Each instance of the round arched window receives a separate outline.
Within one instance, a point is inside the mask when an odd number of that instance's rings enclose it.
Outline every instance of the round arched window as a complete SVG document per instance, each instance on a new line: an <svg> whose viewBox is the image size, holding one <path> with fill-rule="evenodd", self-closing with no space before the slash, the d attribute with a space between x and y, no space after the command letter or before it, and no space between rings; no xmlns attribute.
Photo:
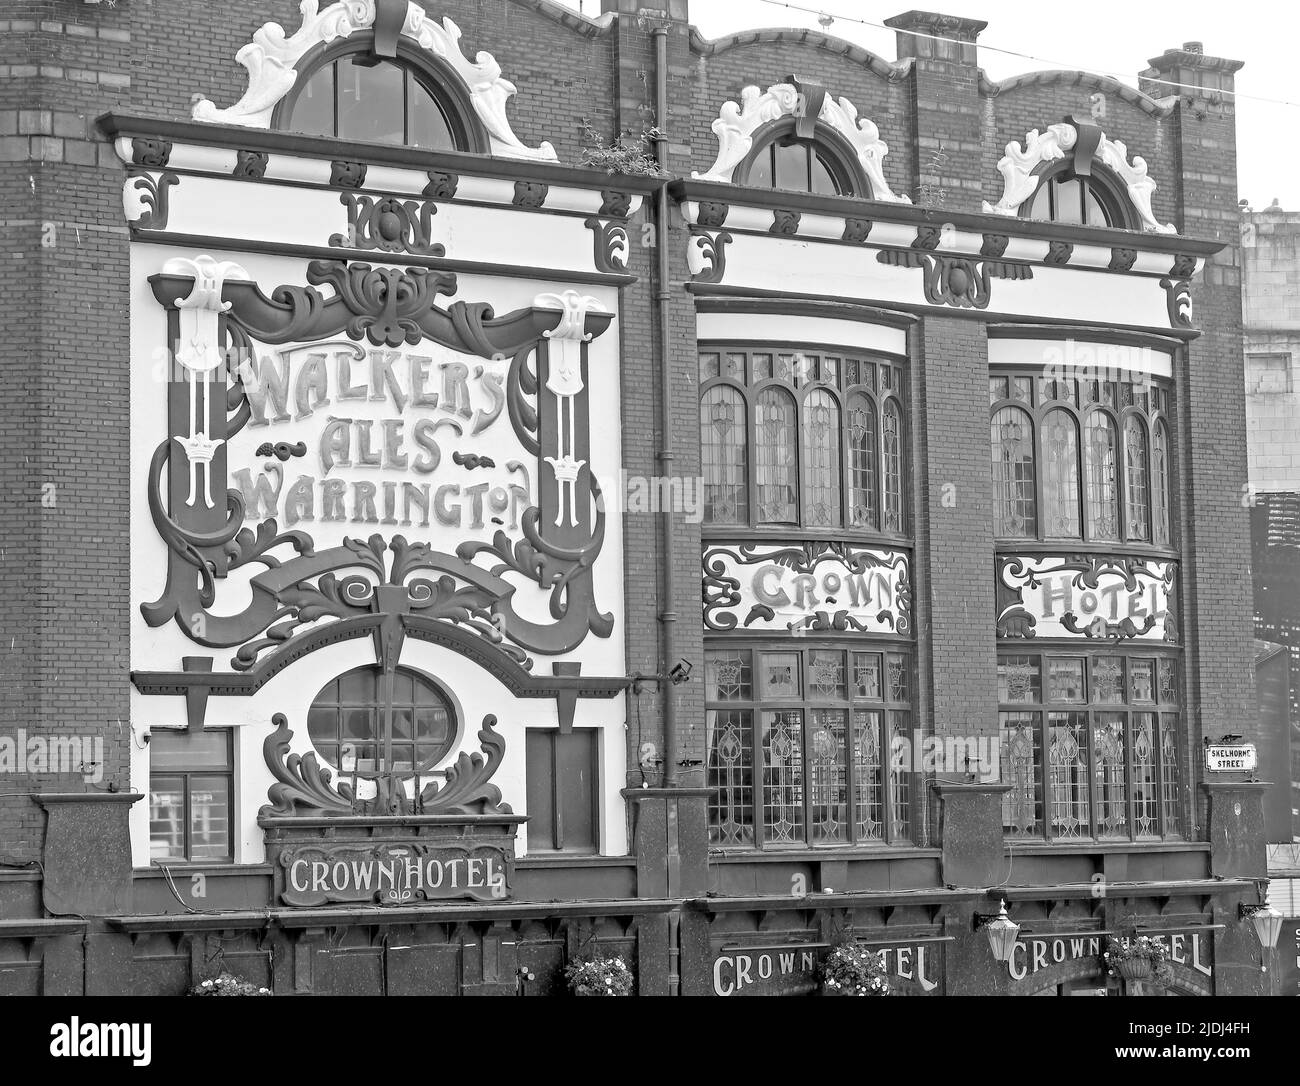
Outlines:
<svg viewBox="0 0 1300 1086"><path fill-rule="evenodd" d="M390 774L406 778L433 767L451 750L457 736L457 716L450 697L428 678L413 670L398 668L390 679L379 666L357 668L329 681L314 699L308 715L308 735L323 760L342 774L368 778Z"/></svg>
<svg viewBox="0 0 1300 1086"><path fill-rule="evenodd" d="M464 93L458 93L451 78L444 79L430 67L436 62L415 55L407 44L400 43L396 59L378 58L367 44L354 38L319 55L277 110L275 127L293 132L351 140L387 143L431 150L480 151L477 126L464 122L470 112Z"/></svg>
<svg viewBox="0 0 1300 1086"><path fill-rule="evenodd" d="M1038 189L1022 207L1021 215L1029 219L1125 229L1132 228L1124 203L1115 187L1098 167L1090 176L1079 176L1067 165L1059 165L1045 171L1041 176Z"/></svg>
<svg viewBox="0 0 1300 1086"><path fill-rule="evenodd" d="M870 190L859 177L850 153L835 146L838 139L826 126L819 126L813 139L798 136L793 122L780 122L756 139L752 149L737 172L737 183L759 188L806 192L815 194L870 197Z"/></svg>

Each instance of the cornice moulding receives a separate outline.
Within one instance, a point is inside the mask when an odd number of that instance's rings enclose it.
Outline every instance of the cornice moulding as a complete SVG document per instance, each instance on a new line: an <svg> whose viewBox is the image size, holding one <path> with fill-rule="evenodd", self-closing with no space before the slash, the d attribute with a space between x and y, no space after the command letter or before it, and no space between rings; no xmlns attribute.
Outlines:
<svg viewBox="0 0 1300 1086"><path fill-rule="evenodd" d="M1104 94L1112 95L1154 117L1165 118L1171 116L1177 104L1177 98L1158 100L1113 78L1082 71L1043 70L1019 74L1000 81L992 81L981 68L978 81L979 93L986 98L996 97L1020 88L1061 84L1091 88Z"/></svg>
<svg viewBox="0 0 1300 1086"><path fill-rule="evenodd" d="M239 151L254 151L281 160L349 161L426 173L430 170L448 172L458 176L521 180L597 191L615 189L644 196L664 184L663 178L609 173L552 162L513 159L460 152L422 150L385 144L359 142L235 126L171 120L110 112L98 117L97 126L114 142L119 158L130 167L133 163L131 140L135 138L163 139L172 144L168 168L177 168L184 148L206 151L214 166L200 172L230 174ZM219 150L226 168L217 167L213 149ZM266 177L276 177L274 170L267 170ZM363 192L373 186L363 182Z"/></svg>
<svg viewBox="0 0 1300 1086"><path fill-rule="evenodd" d="M192 108L193 120L268 129L275 109L298 81L297 63L317 47L374 27L379 0L341 0L320 11L319 0L300 0L301 25L291 36L276 22L266 22L236 54L235 60L248 71L248 85L240 100L228 108L219 108L208 98L199 99ZM480 50L472 63L462 54L460 29L448 16L437 24L422 7L409 2L399 34L450 67L462 82L478 119L487 133L492 154L507 157L551 161L558 160L552 144L544 141L536 149L525 146L514 134L505 112L506 101L518 90L504 75L492 54Z"/></svg>
<svg viewBox="0 0 1300 1086"><path fill-rule="evenodd" d="M696 55L708 57L748 45L765 44L788 44L805 45L846 58L865 67L874 74L890 82L899 82L912 72L913 63L912 58L891 62L860 46L840 38L809 29L767 28L739 32L714 39L706 39L693 24L689 29L689 47Z"/></svg>

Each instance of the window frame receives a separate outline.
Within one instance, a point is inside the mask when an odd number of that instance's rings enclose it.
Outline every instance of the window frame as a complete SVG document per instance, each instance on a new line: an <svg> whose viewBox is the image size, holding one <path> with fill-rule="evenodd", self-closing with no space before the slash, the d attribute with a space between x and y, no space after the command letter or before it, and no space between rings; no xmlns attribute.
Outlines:
<svg viewBox="0 0 1300 1086"><path fill-rule="evenodd" d="M334 135L309 137L398 146L431 153L459 153L490 154L490 143L473 107L473 101L459 76L451 66L404 37L399 37L395 57L378 57L374 52L374 30L364 30L330 43L324 43L309 51L297 64L298 75L293 86L275 106L270 125L271 130L295 132L290 125L300 97L317 71L338 61L357 56L368 57L378 64L390 64L410 73L434 99L447 121L455 146L449 149L416 147L406 142L409 136L409 96L403 92L403 142L397 145L338 137L338 86L336 77L334 95Z"/></svg>
<svg viewBox="0 0 1300 1086"><path fill-rule="evenodd" d="M1020 218L1030 221L1052 222L1064 226L1078 226L1096 229L1141 230L1131 203L1125 193L1126 187L1113 171L1098 161L1092 162L1090 175L1075 174L1072 155L1058 161L1040 164L1033 173L1038 182L1033 192L1020 206L1018 213ZM1102 223L1077 222L1057 218L1054 213L1058 184L1076 180L1081 182L1081 215L1086 213L1086 193L1091 192L1107 221ZM1049 214L1047 218L1032 218L1032 210L1045 186L1048 186Z"/></svg>
<svg viewBox="0 0 1300 1086"><path fill-rule="evenodd" d="M1068 644L1033 646L1003 642L998 645L997 662L999 680L998 715L1002 783L1008 783L1012 768L1003 739L1009 715L1034 716L1034 772L1031 784L1033 802L1040 825L1035 833L1009 833L1007 812L1015 792L1007 792L1003 802L1003 835L1007 841L1090 847L1112 843L1131 845L1189 841L1185 787L1190 769L1186 744L1186 718L1183 693L1184 674L1181 652L1162 651L1155 646L1111 646L1099 648ZM1082 716L1085 733L1088 833L1058 834L1053 809L1050 745L1053 713ZM1124 812L1126 831L1123 835L1099 833L1098 764L1095 735L1101 718L1108 715L1124 716ZM1151 782L1158 833L1138 834L1138 782L1135 778L1134 742L1140 714L1152 716L1154 728L1151 757ZM1002 698L1002 671L1008 658L1034 657L1038 663L1038 699L1016 700ZM1052 699L1048 688L1051 660L1084 660L1084 690L1081 700ZM1094 661L1121 658L1123 700L1105 703L1094 698ZM1148 703L1133 698L1131 662L1150 661L1152 669L1152 699ZM1164 739L1168 726L1174 730L1174 781L1169 782L1164 757ZM1171 663L1173 700L1161 696L1160 661ZM1171 783L1174 790L1172 804L1167 796ZM1169 829L1171 808L1175 827Z"/></svg>
<svg viewBox="0 0 1300 1086"><path fill-rule="evenodd" d="M917 727L917 655L913 644L871 639L844 641L801 639L797 642L767 638L708 638L705 643L706 785L711 793L707 820L710 851L781 854L804 851L837 852L850 849L913 848L920 828L921 803L917 796L915 767L909 759L896 768L892 754L897 714L905 714L905 733L910 750ZM748 784L739 786L748 793L751 840L719 842L714 839L714 810L724 786L711 783L715 745L708 713L748 713ZM772 843L765 813L768 763L764 755L764 714L799 713L801 734L799 757L800 839ZM842 805L846 813L842 840L818 840L816 830L812 747L815 715L819 710L841 711L844 715ZM708 670L713 654L733 655L747 653L750 678L750 698L723 699L716 696ZM860 784L855 735L855 713L878 713L878 785ZM789 696L764 695L759 672L763 656L798 656L799 692ZM831 652L841 654L844 692L840 697L818 694L811 676L814 654ZM856 694L855 653L879 657L879 698ZM907 687L904 700L891 697L890 656L902 657ZM861 833L862 811L874 807L879 808L879 837ZM879 803L861 799L872 786L878 789Z"/></svg>
<svg viewBox="0 0 1300 1086"><path fill-rule="evenodd" d="M774 120L753 134L750 150L735 169L733 176L736 184L765 191L800 193L810 195L872 200L875 195L851 145L827 123L817 120L812 138L796 136L797 120L793 115ZM807 188L777 188L776 181L775 146L781 141L792 138L799 144L804 146L808 153L809 184ZM813 189L811 179L811 163L814 156L821 158L828 173L840 191L833 193L818 193ZM771 184L765 186L753 184L752 177L763 155L771 156Z"/></svg>
<svg viewBox="0 0 1300 1086"><path fill-rule="evenodd" d="M189 729L175 728L159 728L150 733L150 803L149 807L150 829L150 863L166 866L178 865L233 864L235 857L235 820L237 816L235 781L235 728L208 727L203 729L204 734L223 734L226 758L224 766L200 766L197 761L189 761L182 767L155 767L153 763L153 741L160 735L189 737L193 734ZM219 857L194 857L193 823L194 819L191 790L191 777L214 777L224 779L226 787L227 814L226 855ZM180 778L181 785L184 858L153 858L154 780L163 778Z"/></svg>
<svg viewBox="0 0 1300 1086"><path fill-rule="evenodd" d="M397 780L422 779L442 775L435 767L456 750L464 725L464 718L460 706L445 685L418 669L398 666L389 677L381 665L377 663L354 667L332 677L313 697L308 710L308 738L319 757L340 779L353 778L371 780L390 777ZM416 690L421 683L427 686L437 695L449 718L449 738L438 754L416 761L420 743L412 713L410 740L394 740L394 712L407 706L397 703L394 687L398 674L410 676ZM344 710L353 707L345 705L341 694L328 704L321 704L329 687L355 673L369 672L377 685L374 703L355 706L369 708L374 726L374 736L368 740L354 740L343 735ZM343 770L342 765L342 747L352 742L358 744L368 742L376 747L375 767L369 769ZM312 731L311 714L318 710L335 712L335 739L320 741L334 747L338 755L332 759L325 754ZM409 746L412 751L412 767L408 770L393 770L393 749L395 745ZM412 710L420 707L413 693Z"/></svg>
<svg viewBox="0 0 1300 1086"><path fill-rule="evenodd" d="M700 413L702 463L705 450L704 397L720 385L736 390L744 407L745 448L743 476L746 490L743 516L731 523L703 519L702 530L707 539L743 533L747 535L786 537L795 532L801 537L883 541L896 545L912 541L909 388L910 371L907 357L876 350L821 343L793 343L730 339L700 341L697 352L700 379L697 402ZM796 405L792 440L796 458L791 474L796 482L795 519L791 522L760 519L756 410L761 393L772 387L792 395ZM837 524L815 525L807 522L803 424L809 396L818 390L827 391L838 409L838 469L839 515ZM874 416L874 524L853 524L852 428L849 408L859 394L865 396ZM820 379L792 383L775 376L780 356L811 356L837 359L840 374L834 385ZM887 492L886 415L891 405L898 418L898 493ZM848 384L845 363L849 359L874 366L871 383ZM754 380L752 376L754 355L770 355L773 376ZM745 355L743 379L724 374L727 355ZM704 377L704 356L718 356L719 376ZM898 504L899 530L887 529L887 513L894 498ZM892 371L890 388L884 390L880 376L882 366Z"/></svg>
<svg viewBox="0 0 1300 1086"><path fill-rule="evenodd" d="M1074 383L1075 395L1071 400L1043 398L1043 386L1058 379L1042 377L1041 370L1019 366L990 365L989 426L1004 408L1018 408L1030 417L1033 461L1035 534L1017 536L1001 534L1003 495L994 475L992 530L999 547L1035 545L1077 547L1081 545L1163 552L1173 558L1178 554L1176 453L1173 447L1175 404L1174 381L1148 374L1142 388L1147 389L1147 407L1142 409L1133 393L1134 381L1094 381L1099 399L1080 403L1084 378L1061 378ZM1063 411L1075 426L1075 480L1079 533L1075 536L1048 534L1045 423L1054 411ZM1089 462L1087 418L1094 412L1101 412L1111 420L1115 441L1115 471L1116 530L1113 538L1094 534L1089 498ZM1146 538L1130 538L1130 469L1127 443L1128 419L1136 417L1146 440L1144 470ZM1161 428L1165 438L1163 495L1156 495L1155 438ZM1029 382L1030 400L1015 398L1016 380ZM1006 395L994 397L993 382L1007 380ZM1106 403L1103 384L1114 384L1114 405ZM1131 403L1121 405L1122 385L1130 386ZM990 444L990 464L994 451ZM1156 518L1163 513L1163 524Z"/></svg>

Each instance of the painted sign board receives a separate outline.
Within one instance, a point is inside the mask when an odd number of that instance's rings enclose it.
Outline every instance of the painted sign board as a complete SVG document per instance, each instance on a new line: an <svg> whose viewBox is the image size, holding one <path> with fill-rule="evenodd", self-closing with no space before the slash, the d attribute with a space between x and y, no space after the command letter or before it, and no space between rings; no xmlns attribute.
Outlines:
<svg viewBox="0 0 1300 1086"><path fill-rule="evenodd" d="M1239 772L1255 770L1258 765L1257 748L1253 743L1227 744L1210 745L1205 748L1206 769L1211 772Z"/></svg>
<svg viewBox="0 0 1300 1086"><path fill-rule="evenodd" d="M1008 964L1008 972L1013 980L1021 980L1051 966L1091 957L1099 957L1105 951L1106 935L1094 931L1023 937L1016 943ZM1157 934L1147 931L1153 941L1168 946L1172 963L1192 968L1208 977L1212 974L1207 942L1201 932L1174 932Z"/></svg>
<svg viewBox="0 0 1300 1086"><path fill-rule="evenodd" d="M725 947L714 959L712 974L713 994L719 996L784 996L813 994L820 989L819 969L830 949L826 944L786 944L777 946ZM942 942L904 945L864 945L882 955L885 969L892 982L898 982L920 994L938 993L943 977Z"/></svg>
<svg viewBox="0 0 1300 1086"><path fill-rule="evenodd" d="M836 631L911 635L911 584L909 555L902 551L854 547L842 543L814 542L797 544L710 544L703 553L705 626L712 631L740 631L801 633Z"/></svg>
<svg viewBox="0 0 1300 1086"><path fill-rule="evenodd" d="M1020 555L997 560L997 636L1004 638L1051 638L1175 642L1179 639L1176 618L1176 565L1168 561L1062 555Z"/></svg>
<svg viewBox="0 0 1300 1086"><path fill-rule="evenodd" d="M1289 996L1300 996L1300 920L1292 918L1284 922L1279 942L1279 994Z"/></svg>
<svg viewBox="0 0 1300 1086"><path fill-rule="evenodd" d="M346 903L397 905L420 901L467 899L487 901L507 899L512 855L502 847L480 843L468 848L401 844L326 846L312 845L283 848L278 857L283 879L282 902L289 906L306 907Z"/></svg>

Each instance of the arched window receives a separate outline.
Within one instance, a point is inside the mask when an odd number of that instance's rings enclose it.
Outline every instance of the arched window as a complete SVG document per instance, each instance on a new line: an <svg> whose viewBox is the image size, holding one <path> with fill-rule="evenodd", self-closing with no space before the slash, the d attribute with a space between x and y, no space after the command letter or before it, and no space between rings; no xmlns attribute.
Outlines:
<svg viewBox="0 0 1300 1086"><path fill-rule="evenodd" d="M1058 408L1048 412L1042 424L1044 529L1048 538L1078 539L1081 533L1080 516L1078 449L1078 428L1070 412Z"/></svg>
<svg viewBox="0 0 1300 1086"><path fill-rule="evenodd" d="M883 435L883 465L884 531L902 534L904 521L903 476L901 423L897 404L892 398L887 401L884 409L882 425Z"/></svg>
<svg viewBox="0 0 1300 1086"><path fill-rule="evenodd" d="M355 34L320 53L276 110L274 127L303 134L400 145L433 150L484 151L477 124L464 119L473 116L467 98L453 73L439 71L439 62L402 40L395 59L378 58L372 50L373 35Z"/></svg>
<svg viewBox="0 0 1300 1086"><path fill-rule="evenodd" d="M755 409L756 453L756 479L758 490L758 520L763 523L798 523L798 463L795 437L797 412L794 397L781 389L768 387L759 393Z"/></svg>
<svg viewBox="0 0 1300 1086"><path fill-rule="evenodd" d="M867 395L859 392L852 395L848 402L848 458L850 497L850 526L875 528L878 523L877 454L877 427L875 406Z"/></svg>
<svg viewBox="0 0 1300 1086"><path fill-rule="evenodd" d="M1109 176L1109 171L1094 164L1092 175L1077 176L1068 163L1058 163L1043 170L1037 191L1021 206L1021 216L1030 219L1124 229L1133 228L1126 199L1120 195L1122 188Z"/></svg>
<svg viewBox="0 0 1300 1086"><path fill-rule="evenodd" d="M810 530L848 530L901 536L907 532L905 493L905 370L898 360L827 348L787 349L742 344L704 347L700 354L701 465L705 488L703 517L705 525L797 525Z"/></svg>
<svg viewBox="0 0 1300 1086"><path fill-rule="evenodd" d="M746 410L742 394L735 388L725 385L717 385L707 391L701 401L701 458L704 481L704 517L710 523L729 524L744 523L747 519L747 459Z"/></svg>
<svg viewBox="0 0 1300 1086"><path fill-rule="evenodd" d="M1119 476L1115 424L1110 415L1102 410L1094 409L1087 414L1084 429L1088 526L1089 538L1097 540L1119 540Z"/></svg>
<svg viewBox="0 0 1300 1086"><path fill-rule="evenodd" d="M818 124L814 138L803 138L796 134L794 120L778 121L766 131L755 138L751 151L736 173L736 182L758 188L869 198L871 194L850 150L840 146L841 139L830 129Z"/></svg>
<svg viewBox="0 0 1300 1086"><path fill-rule="evenodd" d="M815 389L806 396L802 415L801 436L802 444L804 524L815 527L840 526L842 517L840 489L841 456L840 451L840 410L835 398L825 389Z"/></svg>
<svg viewBox="0 0 1300 1086"><path fill-rule="evenodd" d="M366 779L392 774L405 779L432 768L449 752L457 736L457 717L449 697L422 674L399 667L389 680L378 665L354 669L328 682L316 696L308 713L308 733L320 757L344 777L354 775Z"/></svg>
<svg viewBox="0 0 1300 1086"><path fill-rule="evenodd" d="M1051 379L999 367L989 376L991 446L995 492L995 535L1004 539L1068 540L1147 543L1169 548L1173 542L1169 508L1170 437L1167 427L1171 390L1167 384L1139 374L1133 380Z"/></svg>
<svg viewBox="0 0 1300 1086"><path fill-rule="evenodd" d="M995 503L995 535L1005 538L1036 538L1037 532L1036 492L1033 424L1028 412L1014 407L1005 407L995 412L991 424Z"/></svg>
<svg viewBox="0 0 1300 1086"><path fill-rule="evenodd" d="M1152 498L1153 542L1157 544L1168 545L1171 540L1169 518L1169 491L1168 434L1163 420L1157 420L1154 429L1152 456Z"/></svg>
<svg viewBox="0 0 1300 1086"><path fill-rule="evenodd" d="M1126 463L1125 480L1126 504L1126 539L1136 541L1146 541L1150 539L1150 499L1148 479L1148 448L1145 428L1137 415L1129 414L1124 423L1124 436Z"/></svg>

